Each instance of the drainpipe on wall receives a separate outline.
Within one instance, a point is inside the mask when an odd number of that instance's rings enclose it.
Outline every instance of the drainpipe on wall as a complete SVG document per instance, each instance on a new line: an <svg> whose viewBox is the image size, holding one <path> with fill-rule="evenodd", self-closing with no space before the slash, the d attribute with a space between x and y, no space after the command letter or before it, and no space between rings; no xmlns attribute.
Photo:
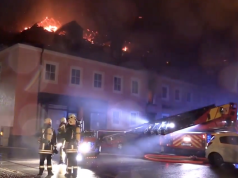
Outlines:
<svg viewBox="0 0 238 178"><path fill-rule="evenodd" d="M36 116L37 120L36 125L37 123L36 127L38 131L38 124L40 124L41 115L42 114L38 112L41 112L39 108L39 95L41 87L41 81L42 71L43 67L42 69L43 60L44 46L41 47L42 50L40 56L39 64L40 68L38 80L38 84L37 95L37 109Z"/></svg>

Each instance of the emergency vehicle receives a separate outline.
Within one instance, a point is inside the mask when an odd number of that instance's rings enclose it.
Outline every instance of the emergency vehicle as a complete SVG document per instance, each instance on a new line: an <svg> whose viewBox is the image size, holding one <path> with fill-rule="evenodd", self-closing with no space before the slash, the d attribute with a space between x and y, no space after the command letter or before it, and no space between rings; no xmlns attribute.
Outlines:
<svg viewBox="0 0 238 178"><path fill-rule="evenodd" d="M90 131L84 130L84 122L82 121L79 123L82 129L82 135L81 133L82 139L78 146L78 153L76 159L78 163L78 164L82 166L83 164L88 163L89 160L92 160L97 158L101 152L101 148L100 141L97 136L97 132L95 131Z"/></svg>
<svg viewBox="0 0 238 178"><path fill-rule="evenodd" d="M116 137L120 136L121 137L127 137L128 133L136 135L135 138L136 142L126 142L120 144L124 145L128 145L133 143L136 149L141 149L142 152L164 152L175 153L183 152L192 155L205 155L205 149L206 145L211 138L214 132L227 131L232 131L236 130L237 110L237 105L234 103L230 103L219 106L211 105L205 107L164 118L154 121L156 122L147 123L133 129L128 130L123 133L111 135L109 140L113 140L113 142L117 144Z"/></svg>
<svg viewBox="0 0 238 178"><path fill-rule="evenodd" d="M96 136L96 132L92 131L84 131L82 135L82 141L79 146L79 151L82 155L82 156L86 158L89 157L97 157L100 153L101 151L101 147L99 141Z"/></svg>

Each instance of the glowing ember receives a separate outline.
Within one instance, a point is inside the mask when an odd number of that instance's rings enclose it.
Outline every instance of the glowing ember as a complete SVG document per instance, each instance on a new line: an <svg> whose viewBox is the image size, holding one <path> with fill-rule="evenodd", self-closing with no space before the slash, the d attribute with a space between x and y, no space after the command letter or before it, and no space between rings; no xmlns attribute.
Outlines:
<svg viewBox="0 0 238 178"><path fill-rule="evenodd" d="M124 46L122 49L122 51L126 52L130 52L131 48L131 42L129 41L124 41L123 47ZM130 50L129 51L129 49L130 49Z"/></svg>
<svg viewBox="0 0 238 178"><path fill-rule="evenodd" d="M94 41L93 41L98 34L98 32L96 31L92 31L89 29L88 29L84 31L83 36L84 39L92 43L93 45L94 43Z"/></svg>
<svg viewBox="0 0 238 178"><path fill-rule="evenodd" d="M122 48L122 50L126 52L128 49L129 48L126 47Z"/></svg>
<svg viewBox="0 0 238 178"><path fill-rule="evenodd" d="M62 31L58 33L60 34L58 35L66 35L66 31Z"/></svg>
<svg viewBox="0 0 238 178"><path fill-rule="evenodd" d="M42 27L46 30L50 32L54 32L58 30L57 29L61 26L60 22L57 21L52 18L50 18L46 17L44 20L36 24L40 27Z"/></svg>

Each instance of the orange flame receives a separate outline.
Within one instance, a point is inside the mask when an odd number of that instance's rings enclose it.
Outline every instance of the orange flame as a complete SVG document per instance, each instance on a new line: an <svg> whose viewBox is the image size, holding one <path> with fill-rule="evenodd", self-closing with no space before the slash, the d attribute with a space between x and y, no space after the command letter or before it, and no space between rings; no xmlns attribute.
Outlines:
<svg viewBox="0 0 238 178"><path fill-rule="evenodd" d="M61 23L60 22L55 20L52 18L50 18L46 17L45 19L38 23L37 22L37 26L42 27L46 30L50 32L55 32L61 27ZM98 32L97 31L93 31L89 29L85 30L84 29L83 38L86 40L93 44L94 44L94 40L95 38L98 34ZM58 34L60 35L65 35L66 33L67 32L63 31ZM25 27L24 30L28 30L32 27Z"/></svg>
<svg viewBox="0 0 238 178"><path fill-rule="evenodd" d="M46 17L45 19L38 23L37 24L38 27L41 27L50 32L55 32L61 27L61 23L60 22L55 20L52 18L50 18ZM97 42L95 40L96 36L97 38L98 33L97 31L93 31L89 29L85 29L83 33L83 39L84 39L92 44L95 44L95 41L97 45ZM121 49L125 52L128 52L128 45L130 48L130 42L125 42L124 47ZM108 43L100 44L99 45L110 47L110 42L106 42ZM66 35L66 33L65 31L61 31L60 33L59 31L59 35ZM32 27L25 27L24 30L28 30Z"/></svg>
<svg viewBox="0 0 238 178"><path fill-rule="evenodd" d="M44 20L36 24L40 27L43 27L44 29L50 32L54 32L58 30L57 29L61 26L60 22L57 21L52 18L49 19L47 16Z"/></svg>

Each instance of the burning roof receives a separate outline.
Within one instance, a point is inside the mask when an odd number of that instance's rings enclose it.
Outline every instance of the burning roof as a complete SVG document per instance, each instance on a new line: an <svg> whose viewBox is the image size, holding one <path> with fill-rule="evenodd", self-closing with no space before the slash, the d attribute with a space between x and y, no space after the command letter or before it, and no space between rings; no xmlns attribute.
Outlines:
<svg viewBox="0 0 238 178"><path fill-rule="evenodd" d="M29 30L33 27L40 27L44 29L45 31L53 33L60 35L66 35L68 30L68 33L72 36L74 32L72 32L78 30L78 34L82 29L83 33L83 39L88 42L92 44L95 44L101 46L110 47L110 41L106 42L107 43L102 43L97 40L99 34L98 31L96 31L88 29L83 29L76 21L72 21L68 23L63 25L58 21L52 18L50 18L46 17L45 19L37 23L31 27L25 27L23 31ZM122 48L122 51L127 52L128 50L128 46L125 46L128 44L124 44L126 45Z"/></svg>

